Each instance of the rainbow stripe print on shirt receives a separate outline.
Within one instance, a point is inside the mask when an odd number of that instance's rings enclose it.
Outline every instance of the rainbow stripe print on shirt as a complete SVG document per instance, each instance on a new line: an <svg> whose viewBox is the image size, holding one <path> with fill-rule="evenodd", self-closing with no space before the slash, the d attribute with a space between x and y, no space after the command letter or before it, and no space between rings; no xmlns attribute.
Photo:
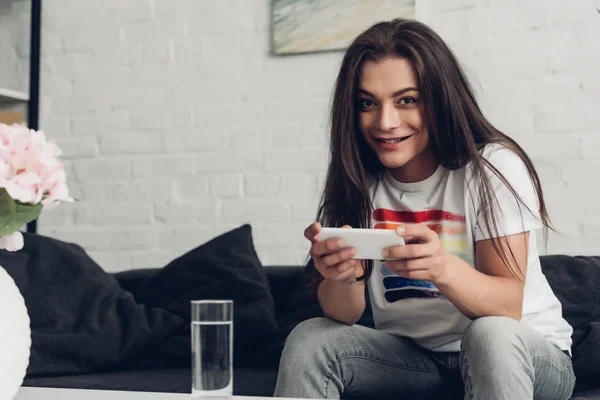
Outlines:
<svg viewBox="0 0 600 400"><path fill-rule="evenodd" d="M443 247L447 250L452 252L472 265L472 261L468 253L468 245L466 239L466 220L464 216L441 210L411 211L396 211L388 209L380 208L373 211L374 229L394 229L403 223L421 223L438 233ZM385 298L390 303L409 298L417 298L426 299L443 297L433 283L424 281L400 277L386 267L385 260L382 260L381 273L385 290Z"/></svg>

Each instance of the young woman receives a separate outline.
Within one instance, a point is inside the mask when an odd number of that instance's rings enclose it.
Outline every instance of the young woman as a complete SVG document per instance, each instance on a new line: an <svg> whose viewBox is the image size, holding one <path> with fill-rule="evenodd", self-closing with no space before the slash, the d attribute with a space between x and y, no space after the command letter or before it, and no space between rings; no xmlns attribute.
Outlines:
<svg viewBox="0 0 600 400"><path fill-rule="evenodd" d="M311 255L319 275L317 296L326 317L304 321L288 337L281 361L275 396L333 399L348 396L411 398L452 398L451 394L468 399L529 399L562 400L569 398L575 382L570 355L572 327L563 319L561 306L542 273L537 249L538 229L550 227L539 179L531 162L519 145L486 121L455 56L437 34L420 22L399 19L376 24L356 38L347 50L336 83L332 108L331 159L318 218L304 233L312 243ZM345 248L340 238L319 241L320 226L396 229L408 245L386 249L381 260L363 262L353 259L354 248ZM366 308L365 287L368 291L376 329L355 325Z"/></svg>

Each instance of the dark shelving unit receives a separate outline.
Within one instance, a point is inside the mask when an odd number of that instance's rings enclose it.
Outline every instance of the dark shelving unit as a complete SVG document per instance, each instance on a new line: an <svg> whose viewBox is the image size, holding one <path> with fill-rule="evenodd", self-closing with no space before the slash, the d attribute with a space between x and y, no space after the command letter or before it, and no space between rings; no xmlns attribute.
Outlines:
<svg viewBox="0 0 600 400"><path fill-rule="evenodd" d="M37 130L39 129L39 99L40 77L41 26L41 0L31 0L30 35L30 49L29 72L29 93L24 92L8 88L0 87L0 109L24 114L23 115L28 127ZM33 221L27 224L27 232L35 233L37 230L37 221Z"/></svg>
<svg viewBox="0 0 600 400"><path fill-rule="evenodd" d="M27 123L30 129L39 130L39 100L40 78L40 62L41 40L41 0L32 0L30 30L30 48L29 89L29 100L27 106ZM35 233L37 230L37 220L27 223L27 232Z"/></svg>

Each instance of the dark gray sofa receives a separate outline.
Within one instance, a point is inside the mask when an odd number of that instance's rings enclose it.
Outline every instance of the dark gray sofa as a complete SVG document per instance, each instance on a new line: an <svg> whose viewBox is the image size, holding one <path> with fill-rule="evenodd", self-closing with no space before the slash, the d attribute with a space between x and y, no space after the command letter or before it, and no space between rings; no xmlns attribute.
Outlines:
<svg viewBox="0 0 600 400"><path fill-rule="evenodd" d="M589 324L579 330L580 336L576 338L579 348L574 347L574 362L584 374L584 379L579 379L573 399L577 400L590 399L600 400L600 369L593 371L597 366L597 358L587 359L590 354L600 348L600 342L596 342L597 326L589 320L597 318L600 307L600 298L598 288L600 272L600 258L580 258L561 256L541 257L544 271L557 295L561 299L566 317L571 323L580 326L584 320ZM189 393L191 385L190 369L152 369L140 370L111 371L85 375L26 378L23 386L75 388ZM318 314L314 304L298 296L303 282L303 267L265 267L280 324L286 325L291 329L295 323ZM236 368L234 372L234 395L272 396L277 374L276 369ZM116 276L123 289L135 292L135 287L156 270L151 269L120 272ZM594 291L586 297L584 284Z"/></svg>

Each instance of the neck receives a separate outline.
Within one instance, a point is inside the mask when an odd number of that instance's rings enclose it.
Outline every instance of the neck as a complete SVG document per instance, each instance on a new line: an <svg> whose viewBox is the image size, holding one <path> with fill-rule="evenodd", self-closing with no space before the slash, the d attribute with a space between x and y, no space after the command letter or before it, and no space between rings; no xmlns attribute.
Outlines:
<svg viewBox="0 0 600 400"><path fill-rule="evenodd" d="M401 167L393 169L391 171L392 176L397 180L404 183L411 183L423 181L433 175L439 166L439 162L434 155L432 149L427 149L418 155Z"/></svg>

